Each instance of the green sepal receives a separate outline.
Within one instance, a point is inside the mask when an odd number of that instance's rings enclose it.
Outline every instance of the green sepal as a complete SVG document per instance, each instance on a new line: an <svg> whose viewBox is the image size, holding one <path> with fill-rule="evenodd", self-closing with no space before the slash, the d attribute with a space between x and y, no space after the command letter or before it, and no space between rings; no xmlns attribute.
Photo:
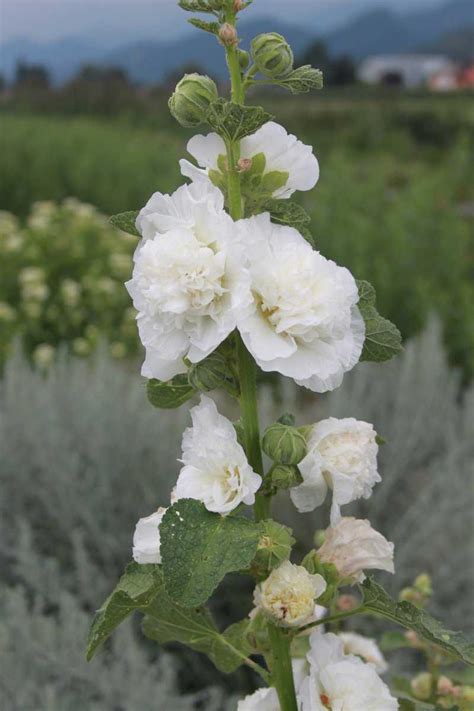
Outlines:
<svg viewBox="0 0 474 711"><path fill-rule="evenodd" d="M306 93L312 90L323 88L323 74L319 69L315 69L309 65L305 65L294 70L288 76L272 81L276 84L291 91L293 94Z"/></svg>
<svg viewBox="0 0 474 711"><path fill-rule="evenodd" d="M360 360L365 361L382 362L390 359L402 351L401 335L396 326L391 322L380 315L375 307L376 301L376 295L374 287L368 281L358 281L359 298L358 307L361 314L364 320L366 330L364 346Z"/></svg>
<svg viewBox="0 0 474 711"><path fill-rule="evenodd" d="M231 142L235 142L255 132L264 124L274 118L260 107L247 107L227 101L223 98L219 98L210 105L206 115L206 121L223 139Z"/></svg>
<svg viewBox="0 0 474 711"><path fill-rule="evenodd" d="M221 25L217 22L207 22L197 18L193 18L188 20L189 24L190 24L197 28L212 34L218 35Z"/></svg>
<svg viewBox="0 0 474 711"><path fill-rule="evenodd" d="M268 573L289 558L295 539L293 538L291 529L270 519L261 522L262 531L259 540L256 554L251 566L251 570L259 579L267 577Z"/></svg>
<svg viewBox="0 0 474 711"><path fill-rule="evenodd" d="M167 591L174 601L188 607L202 604L207 600L227 573L248 568L256 553L261 531L261 526L241 516L231 514L224 516L208 511L201 502L191 499L181 499L167 510L160 526L162 565Z"/></svg>
<svg viewBox="0 0 474 711"><path fill-rule="evenodd" d="M327 584L326 590L318 599L318 604L325 606L329 606L336 594L341 581L339 574L335 566L331 563L322 563L319 558L317 551L313 549L302 560L301 564L311 575L319 574L324 578Z"/></svg>
<svg viewBox="0 0 474 711"><path fill-rule="evenodd" d="M407 601L395 602L378 583L369 577L360 586L363 597L363 607L367 610L386 618L416 632L421 637L431 643L436 645L447 654L456 659L474 666L474 642L465 637L462 633L444 629L439 622L423 609L419 608Z"/></svg>
<svg viewBox="0 0 474 711"><path fill-rule="evenodd" d="M287 490L303 483L303 478L297 466L295 465L290 465L276 464L270 471L268 477L268 483L272 490L276 493L277 490Z"/></svg>
<svg viewBox="0 0 474 711"><path fill-rule="evenodd" d="M263 174L260 184L260 189L262 193L272 195L276 191L285 186L288 180L289 173L285 171L271 171Z"/></svg>
<svg viewBox="0 0 474 711"><path fill-rule="evenodd" d="M145 610L157 594L162 584L162 580L158 565L140 565L136 563L131 563L127 567L114 590L97 612L91 626L88 638L86 659L90 661L97 650L129 614L138 609Z"/></svg>
<svg viewBox="0 0 474 711"><path fill-rule="evenodd" d="M278 464L293 466L297 465L307 455L307 444L305 438L296 427L277 422L267 427L263 435L262 442L262 448L266 455Z"/></svg>
<svg viewBox="0 0 474 711"><path fill-rule="evenodd" d="M218 171L214 169L209 169L208 176L212 183L224 193L226 192L227 188L227 181L225 175Z"/></svg>
<svg viewBox="0 0 474 711"><path fill-rule="evenodd" d="M198 363L191 365L188 372L188 380L193 389L204 392L209 392L213 390L221 388L225 390L234 397L239 397L240 391L239 383L237 377L228 360L221 352L215 351L203 360Z"/></svg>
<svg viewBox="0 0 474 711"><path fill-rule="evenodd" d="M139 211L126 211L128 212L119 213L114 215L109 218L109 222L115 227L120 230L135 236L140 237L142 236L136 227L136 220L139 214Z"/></svg>
<svg viewBox="0 0 474 711"><path fill-rule="evenodd" d="M260 152L252 156L252 164L250 168L246 172L243 177L250 176L256 176L254 175L262 176L265 170L266 164L266 158L264 153Z"/></svg>
<svg viewBox="0 0 474 711"><path fill-rule="evenodd" d="M171 380L166 382L155 379L150 379L147 384L147 393L148 399L153 406L162 409L173 409L178 407L185 403L194 396L197 392L189 382L187 374L179 374Z"/></svg>

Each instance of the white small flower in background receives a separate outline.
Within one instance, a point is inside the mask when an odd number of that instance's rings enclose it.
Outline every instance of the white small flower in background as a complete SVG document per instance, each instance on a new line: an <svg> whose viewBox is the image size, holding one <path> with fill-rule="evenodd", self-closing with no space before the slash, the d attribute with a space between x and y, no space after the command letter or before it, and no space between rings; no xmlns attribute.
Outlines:
<svg viewBox="0 0 474 711"><path fill-rule="evenodd" d="M307 656L310 664L310 675L304 680L299 693L299 708L303 711L343 711L395 711L399 708L397 700L392 696L388 687L380 678L372 665L366 664L359 658L344 653L342 640L337 635L314 632L310 637L311 648Z"/></svg>
<svg viewBox="0 0 474 711"><path fill-rule="evenodd" d="M280 706L276 689L272 687L257 689L259 690L239 701L237 707L237 711L280 711Z"/></svg>
<svg viewBox="0 0 474 711"><path fill-rule="evenodd" d="M341 384L344 373L356 365L361 355L365 336L365 326L357 306L359 298L356 282L348 270L323 257L293 228L272 224L268 212L237 223L249 259L253 300L253 311L239 321L238 327L246 346L264 372L275 371L294 379L297 383L317 392L332 390Z"/></svg>
<svg viewBox="0 0 474 711"><path fill-rule="evenodd" d="M318 557L324 563L333 563L341 578L349 583L362 582L365 577L364 571L371 569L384 570L394 574L394 544L390 542L380 533L372 528L369 521L344 516L337 525L326 530L324 543L318 550Z"/></svg>
<svg viewBox="0 0 474 711"><path fill-rule="evenodd" d="M147 517L139 519L134 532L133 541L133 557L136 562L140 564L160 564L161 562L159 526L167 509L160 507L157 511Z"/></svg>
<svg viewBox="0 0 474 711"><path fill-rule="evenodd" d="M234 426L228 419L218 413L215 403L209 397L203 396L199 405L191 409L193 426L185 431L182 446L183 452L182 461L184 465L178 477L175 494L177 499L190 498L202 501L208 510L222 514L228 514L242 503L252 505L255 500L255 494L262 484L262 477L255 473L249 464L242 446L238 442Z"/></svg>
<svg viewBox="0 0 474 711"><path fill-rule="evenodd" d="M325 592L327 585L323 577L319 574L311 575L304 567L292 564L288 559L282 563L278 568L274 569L266 579L256 587L254 594L254 602L256 607L260 609L268 616L282 626L289 627L297 627L311 619L315 609L315 600Z"/></svg>
<svg viewBox="0 0 474 711"><path fill-rule="evenodd" d="M195 363L205 358L235 329L238 318L243 315L251 302L248 273L245 256L237 238L235 224L224 210L222 193L211 185L183 186L170 196L155 193L137 219L137 226L143 237L135 252L133 277L126 285L138 314L137 319L140 337L147 353L141 372L145 377L166 380L186 371L183 357Z"/></svg>
<svg viewBox="0 0 474 711"><path fill-rule="evenodd" d="M351 654L362 658L364 662L373 665L374 669L380 674L384 674L388 669L388 665L384 657L375 640L355 633L343 632L338 635L342 640L345 654Z"/></svg>
<svg viewBox="0 0 474 711"><path fill-rule="evenodd" d="M274 122L267 122L255 133L242 139L240 143L240 157L244 160L250 160L262 153L265 157L265 166L263 175L275 171L288 173L288 178L285 185L273 192L273 198L284 199L289 198L296 190L303 191L311 190L317 183L319 176L319 164L312 151L312 147L304 144L293 135L287 133L284 127ZM218 170L218 160L220 156L226 156L226 148L223 140L217 133L211 133L207 135L197 135L190 139L187 146L187 150L196 160L200 168L196 168L193 164L184 159L180 161L181 173L196 182L209 181L208 176L209 170Z"/></svg>
<svg viewBox="0 0 474 711"><path fill-rule="evenodd" d="M308 438L308 455L300 462L299 467L303 480L302 484L292 489L290 493L293 503L300 512L312 511L323 503L329 490L332 490L331 525L335 525L340 519L340 506L362 498L369 498L374 485L382 480L377 469L378 446L376 440L376 432L371 424L351 418L339 419L331 417L314 425Z"/></svg>

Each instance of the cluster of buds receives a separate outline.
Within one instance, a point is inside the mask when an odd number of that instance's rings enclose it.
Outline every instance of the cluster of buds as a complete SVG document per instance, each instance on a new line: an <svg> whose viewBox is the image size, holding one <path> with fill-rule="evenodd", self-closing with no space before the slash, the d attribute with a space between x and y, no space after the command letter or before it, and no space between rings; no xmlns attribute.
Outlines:
<svg viewBox="0 0 474 711"><path fill-rule="evenodd" d="M210 104L217 100L218 96L218 91L215 82L207 76L194 73L190 74L186 74L178 83L169 101L169 108L171 113L182 126L187 127L194 127L202 124L205 120L206 114Z"/></svg>
<svg viewBox="0 0 474 711"><path fill-rule="evenodd" d="M431 577L425 573L418 576L415 580L412 586L404 588L400 593L399 597L401 601L407 601L419 607L424 607L432 596L433 593Z"/></svg>

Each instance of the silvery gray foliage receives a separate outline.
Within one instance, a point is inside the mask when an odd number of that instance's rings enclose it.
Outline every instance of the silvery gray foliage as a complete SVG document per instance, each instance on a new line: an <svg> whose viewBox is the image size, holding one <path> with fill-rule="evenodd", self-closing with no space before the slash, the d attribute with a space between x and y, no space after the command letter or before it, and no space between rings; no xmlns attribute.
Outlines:
<svg viewBox="0 0 474 711"><path fill-rule="evenodd" d="M190 695L180 693L177 688L176 672L168 655L152 660L143 645L138 642L130 624L123 624L112 642L107 655L103 655L94 665L88 665L84 658L84 643L89 623L89 615L82 610L79 599L58 587L53 615L51 609L51 601L46 601L39 595L31 596L31 591L24 587L1 586L0 599L0 656L2 660L0 675L0 708L11 711L139 711L166 710L183 711L201 708L219 711L224 707L221 691L211 690ZM30 560L35 555L30 552Z"/></svg>

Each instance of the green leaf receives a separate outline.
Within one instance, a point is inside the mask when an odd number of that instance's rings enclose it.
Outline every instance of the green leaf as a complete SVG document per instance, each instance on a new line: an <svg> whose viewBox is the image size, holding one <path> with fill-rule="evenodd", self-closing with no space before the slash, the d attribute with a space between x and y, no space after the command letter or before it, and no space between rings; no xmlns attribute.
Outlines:
<svg viewBox="0 0 474 711"><path fill-rule="evenodd" d="M197 18L193 18L188 20L189 23L197 28L212 34L218 35L221 25L217 22L207 22Z"/></svg>
<svg viewBox="0 0 474 711"><path fill-rule="evenodd" d="M213 14L218 11L222 9L224 5L224 0L179 0L178 4L180 8L186 11L190 12L211 13Z"/></svg>
<svg viewBox="0 0 474 711"><path fill-rule="evenodd" d="M375 306L376 300L375 288L368 281L358 281L359 297L358 307L365 323L366 331L364 346L360 360L367 361L382 362L390 359L402 350L401 339L401 334L395 325L388 320L379 315Z"/></svg>
<svg viewBox="0 0 474 711"><path fill-rule="evenodd" d="M154 379L150 379L147 384L147 395L150 402L154 407L165 409L171 409L179 407L193 397L197 392L189 382L187 374L176 375L172 380L165 382Z"/></svg>
<svg viewBox="0 0 474 711"><path fill-rule="evenodd" d="M249 645L244 644L237 630L228 629L223 634L219 633L211 614L205 607L185 607L174 602L166 592L163 576L157 595L147 608L145 617L142 623L142 628L144 635L160 644L172 642L179 642L198 652L204 653L208 656L218 669L226 673L230 673L234 671L240 666L251 651Z"/></svg>
<svg viewBox="0 0 474 711"><path fill-rule="evenodd" d="M186 606L200 605L206 601L227 573L248 568L256 552L262 527L245 518L233 515L223 516L208 511L202 503L192 499L182 499L168 509L160 525L161 551L166 588L173 600Z"/></svg>
<svg viewBox="0 0 474 711"><path fill-rule="evenodd" d="M427 641L436 645L449 655L468 664L474 665L474 642L468 639L461 633L444 629L442 625L426 611L406 601L396 602L388 595L382 587L371 578L367 578L360 586L363 594L363 606L369 610L414 631Z"/></svg>
<svg viewBox="0 0 474 711"><path fill-rule="evenodd" d="M221 137L232 142L237 141L255 132L264 124L274 118L260 107L245 107L225 100L221 98L211 104L206 115L206 119L209 124Z"/></svg>
<svg viewBox="0 0 474 711"><path fill-rule="evenodd" d="M305 65L294 70L287 76L274 82L280 86L289 90L294 94L305 93L315 89L321 89L323 86L323 73L318 69L314 69L309 65Z"/></svg>
<svg viewBox="0 0 474 711"><path fill-rule="evenodd" d="M160 589L161 579L158 566L152 565L140 565L132 562L127 568L114 590L96 614L89 633L87 649L87 661L91 660L97 650L110 635L115 628L134 610L146 608Z"/></svg>
<svg viewBox="0 0 474 711"><path fill-rule="evenodd" d="M263 193L273 194L277 190L284 187L288 181L289 173L284 171L271 171L264 174L261 179L260 188Z"/></svg>
<svg viewBox="0 0 474 711"><path fill-rule="evenodd" d="M289 200L283 200L273 199L265 202L263 206L263 211L268 211L273 221L279 224L290 226L298 230L302 227L310 224L311 219L303 207L296 203Z"/></svg>
<svg viewBox="0 0 474 711"><path fill-rule="evenodd" d="M137 229L135 224L139 211L128 211L114 215L109 218L109 222L115 227L123 231L138 237L142 237L140 233Z"/></svg>

